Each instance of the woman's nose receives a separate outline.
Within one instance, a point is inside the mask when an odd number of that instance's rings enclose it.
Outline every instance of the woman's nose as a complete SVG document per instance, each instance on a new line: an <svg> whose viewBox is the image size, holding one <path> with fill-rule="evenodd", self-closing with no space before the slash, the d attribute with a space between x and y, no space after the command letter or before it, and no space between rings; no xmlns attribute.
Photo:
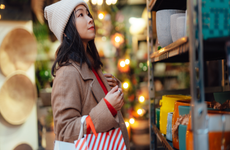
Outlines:
<svg viewBox="0 0 230 150"><path fill-rule="evenodd" d="M89 24L93 24L93 19L91 17L87 17L89 18L88 22Z"/></svg>

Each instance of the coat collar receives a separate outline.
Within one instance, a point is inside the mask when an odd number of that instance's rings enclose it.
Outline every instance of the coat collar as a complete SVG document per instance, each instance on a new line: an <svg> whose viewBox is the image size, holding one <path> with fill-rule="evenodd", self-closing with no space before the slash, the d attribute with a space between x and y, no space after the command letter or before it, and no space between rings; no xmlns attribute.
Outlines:
<svg viewBox="0 0 230 150"><path fill-rule="evenodd" d="M79 66L81 65L77 62L73 62L75 61L70 60L70 62L78 71L83 79L84 80L94 79L94 75L91 69L89 68L88 67L87 63L82 63L82 67Z"/></svg>
<svg viewBox="0 0 230 150"><path fill-rule="evenodd" d="M105 94L96 77L90 68L88 67L87 63L83 63L81 68L80 65L80 64L76 62L72 61L69 62L78 70L80 74L84 81L85 80L93 80L91 84L91 88L94 95L98 103L102 100L101 99L105 97ZM109 90L110 92L111 88L108 83L106 79L103 74L101 69L97 69L99 70L96 70L100 78L105 86L108 92Z"/></svg>

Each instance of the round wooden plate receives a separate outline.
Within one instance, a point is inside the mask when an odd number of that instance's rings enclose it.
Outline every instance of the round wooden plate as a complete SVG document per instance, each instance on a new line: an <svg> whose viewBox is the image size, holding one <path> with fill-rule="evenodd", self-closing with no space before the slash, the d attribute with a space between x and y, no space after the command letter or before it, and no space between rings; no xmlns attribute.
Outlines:
<svg viewBox="0 0 230 150"><path fill-rule="evenodd" d="M31 65L35 62L37 54L37 47L36 38L30 33L26 30L21 28L16 28L9 32L4 38L1 44L0 49L0 64L2 72L5 76L6 76L12 73L17 70L20 70L27 71Z"/></svg>
<svg viewBox="0 0 230 150"><path fill-rule="evenodd" d="M21 71L16 71L15 73L9 76L8 76L1 89L0 90L0 112L5 120L9 123L15 125L19 125L23 123L27 118L30 114L36 101L37 94L36 92L36 88L35 86L27 76Z"/></svg>
<svg viewBox="0 0 230 150"><path fill-rule="evenodd" d="M33 150L31 146L27 144L21 144L17 146L13 149L16 150Z"/></svg>

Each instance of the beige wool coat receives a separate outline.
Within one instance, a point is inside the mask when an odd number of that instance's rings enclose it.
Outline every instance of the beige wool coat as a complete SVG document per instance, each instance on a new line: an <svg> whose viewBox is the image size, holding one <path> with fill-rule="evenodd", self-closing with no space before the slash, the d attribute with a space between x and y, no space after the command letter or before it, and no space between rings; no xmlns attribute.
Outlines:
<svg viewBox="0 0 230 150"><path fill-rule="evenodd" d="M97 79L91 69L89 69L87 64L83 63L81 69L79 64L72 61L70 61L70 65L59 68L56 73L56 76L53 83L52 94L51 100L54 120L54 128L55 136L56 140L68 142L72 143L79 138L78 137L80 131L81 117L84 115L90 115L96 130L96 132L105 132L111 129L120 127L123 135L126 146L128 150L130 149L128 135L127 130L120 110L114 118L103 99L105 95ZM97 72L104 84L108 91L112 90L111 89L106 80L100 68ZM86 125L84 125L84 135L86 132Z"/></svg>

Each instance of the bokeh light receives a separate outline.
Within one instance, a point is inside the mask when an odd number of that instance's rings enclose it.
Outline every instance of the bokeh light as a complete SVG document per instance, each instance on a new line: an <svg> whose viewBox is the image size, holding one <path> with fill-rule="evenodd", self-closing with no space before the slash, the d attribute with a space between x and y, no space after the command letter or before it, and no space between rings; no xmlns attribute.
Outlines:
<svg viewBox="0 0 230 150"><path fill-rule="evenodd" d="M91 2L94 6L95 5L97 4L97 0L91 0Z"/></svg>
<svg viewBox="0 0 230 150"><path fill-rule="evenodd" d="M104 14L103 13L99 13L98 17L101 21L104 17Z"/></svg>
<svg viewBox="0 0 230 150"><path fill-rule="evenodd" d="M125 60L125 64L129 65L128 64L131 62L129 61L131 60L127 59Z"/></svg>
<svg viewBox="0 0 230 150"><path fill-rule="evenodd" d="M106 4L109 5L113 4L112 3L112 0L106 0Z"/></svg>
<svg viewBox="0 0 230 150"><path fill-rule="evenodd" d="M125 61L121 61L120 64L121 67L125 67Z"/></svg>
<svg viewBox="0 0 230 150"><path fill-rule="evenodd" d="M129 87L129 84L126 82L123 83L123 88L126 89Z"/></svg>
<svg viewBox="0 0 230 150"><path fill-rule="evenodd" d="M138 109L137 112L137 114L142 115L143 114L143 110L142 109Z"/></svg>
<svg viewBox="0 0 230 150"><path fill-rule="evenodd" d="M134 124L135 123L135 119L134 118L130 118L130 121L129 119L130 124Z"/></svg>
<svg viewBox="0 0 230 150"><path fill-rule="evenodd" d="M1 4L0 7L0 9L5 9L5 5L3 4Z"/></svg>
<svg viewBox="0 0 230 150"><path fill-rule="evenodd" d="M118 36L117 37L116 35L115 40L118 44L121 40L122 39Z"/></svg>
<svg viewBox="0 0 230 150"><path fill-rule="evenodd" d="M112 0L112 4L116 4L117 2L117 0Z"/></svg>
<svg viewBox="0 0 230 150"><path fill-rule="evenodd" d="M140 96L139 98L139 102L142 103L145 101L145 97L144 96Z"/></svg>

